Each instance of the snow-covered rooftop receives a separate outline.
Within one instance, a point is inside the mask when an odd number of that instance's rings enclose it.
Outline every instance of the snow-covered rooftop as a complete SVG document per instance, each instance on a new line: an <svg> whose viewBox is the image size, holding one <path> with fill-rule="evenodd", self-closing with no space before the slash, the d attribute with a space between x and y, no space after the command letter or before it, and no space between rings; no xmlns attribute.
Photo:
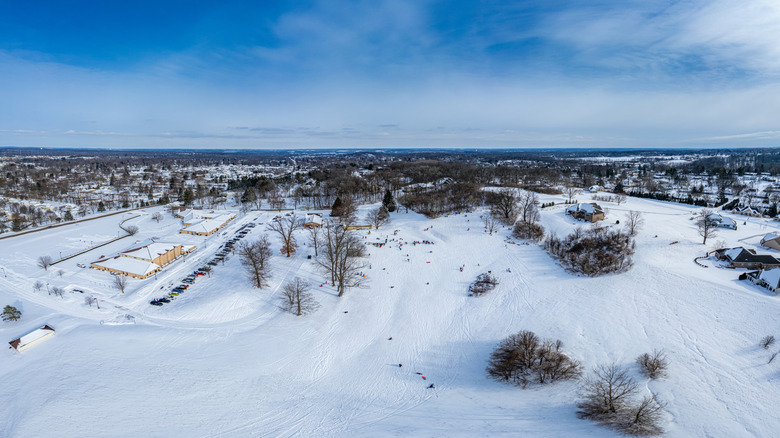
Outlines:
<svg viewBox="0 0 780 438"><path fill-rule="evenodd" d="M160 266L149 261L141 260L134 258L117 256L112 258L102 260L94 262L91 264L111 269L126 272L141 276L146 276L160 268Z"/></svg>
<svg viewBox="0 0 780 438"><path fill-rule="evenodd" d="M142 258L150 261L157 257L170 251L181 244L172 243L156 242L143 247L137 248L123 252L123 254L132 257Z"/></svg>
<svg viewBox="0 0 780 438"><path fill-rule="evenodd" d="M309 223L317 224L318 225L322 225L322 218L320 215L314 214L306 214L305 217L304 223L308 224Z"/></svg>
<svg viewBox="0 0 780 438"><path fill-rule="evenodd" d="M224 225L231 217L225 215L212 219L206 219L186 227L182 231L192 232L197 233L210 233Z"/></svg>
<svg viewBox="0 0 780 438"><path fill-rule="evenodd" d="M46 325L45 325L15 340L10 342L10 343L15 349L19 350L23 349L29 345L47 336L54 334L54 329Z"/></svg>
<svg viewBox="0 0 780 438"><path fill-rule="evenodd" d="M763 270L760 275L759 278L764 281L769 285L774 288L778 287L778 284L780 284L780 268L770 268L772 269Z"/></svg>
<svg viewBox="0 0 780 438"><path fill-rule="evenodd" d="M729 259L733 260L737 258L744 250L744 248L740 247L735 247L737 248L732 248L728 250L724 253Z"/></svg>
<svg viewBox="0 0 780 438"><path fill-rule="evenodd" d="M579 211L583 211L589 214L593 214L598 208L600 213L600 208L596 204L592 203L582 203L578 204L574 204L567 208L566 212L571 213Z"/></svg>

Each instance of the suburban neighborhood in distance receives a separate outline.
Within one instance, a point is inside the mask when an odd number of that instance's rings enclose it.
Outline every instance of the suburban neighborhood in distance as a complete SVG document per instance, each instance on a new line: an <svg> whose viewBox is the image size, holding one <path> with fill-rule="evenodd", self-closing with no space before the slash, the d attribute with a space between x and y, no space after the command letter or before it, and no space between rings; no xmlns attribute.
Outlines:
<svg viewBox="0 0 780 438"><path fill-rule="evenodd" d="M3 149L2 168L0 283L4 322L0 329L9 346L3 368L9 394L22 394L5 411L19 420L5 435L37 435L55 424L69 435L78 433L89 415L126 418L123 429L139 435L164 426L164 419L139 422L121 412L131 399L143 417L165 409L170 396L202 399L179 416L177 428L191 434L242 435L259 429L276 436L291 427L301 434L371 435L407 430L410 415L449 417L465 408L471 413L458 422L466 434L511 432L516 420L543 434L576 432L584 436L673 434L714 422L727 429L772 408L778 362L774 334L780 288L779 153L772 150L714 151L440 151L136 152L131 158L108 151ZM625 386L623 414L600 414L595 390L614 380ZM363 417L361 424L326 411L323 398L341 396L339 411ZM40 397L50 397L46 424L26 417ZM529 411L559 417L554 426L523 417ZM510 409L515 421L491 422L491 412ZM94 423L89 432L100 436L107 427ZM89 409L73 409L74 398Z"/></svg>

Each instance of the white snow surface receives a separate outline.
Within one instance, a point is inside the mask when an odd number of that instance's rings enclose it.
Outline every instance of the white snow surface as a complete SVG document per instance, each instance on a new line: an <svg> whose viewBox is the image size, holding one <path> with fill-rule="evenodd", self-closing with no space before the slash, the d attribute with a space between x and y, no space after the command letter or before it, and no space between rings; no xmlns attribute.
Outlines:
<svg viewBox="0 0 780 438"><path fill-rule="evenodd" d="M780 327L780 304L775 294L736 277L743 271L723 268L709 259L702 268L692 260L713 248L702 245L692 216L695 207L631 198L621 205L601 202L609 219L599 224L613 226L631 210L643 211L646 223L637 238L635 265L628 273L591 278L567 274L539 246L513 241L508 227L491 236L484 232L478 212L431 219L412 213L392 213L391 222L379 230L359 232L366 242L389 242L382 247L369 246L368 288L348 290L340 299L307 257L313 252L302 229L297 236L300 251L291 258L282 257L278 238L270 233L274 253L270 286L253 290L233 255L167 305L156 307L148 305L216 255L219 246L247 222L268 222L274 214L253 212L240 216L210 237L179 235L179 221L166 214L159 224L150 218L151 208L126 223L140 226L140 233L43 270L35 265L36 257L67 248L71 251L117 236L122 215L0 241L0 304L12 304L24 313L20 321L0 324L5 343L47 323L58 329L56 338L20 354L9 349L1 355L0 437L117 437L374 436L470 437L474 436L617 437L617 433L576 417L579 383L567 382L522 389L487 379L485 369L490 353L503 338L522 329L563 341L564 350L588 369L612 361L627 367L645 393L665 402L664 427L669 437L770 437L780 428L775 406L780 397L780 362L767 363L771 352L758 347L758 341ZM112 287L109 273L76 267L153 237L196 244L199 250L167 266L155 279L132 279L124 295ZM278 307L281 285L298 275L310 281L320 309L302 318L282 312ZM767 219L739 218L748 222L737 230L719 230L715 240L733 246L755 247L767 232L779 233ZM636 356L662 347L671 361L668 378L648 381L637 372ZM542 211L542 225L562 236L580 225L558 206ZM500 279L498 287L483 297L467 297L468 284L488 269ZM57 297L46 293L50 286L84 290ZM266 231L258 224L246 237L253 240ZM125 315L134 316L135 324L113 325ZM98 297L100 309L84 303L84 296ZM541 196L540 202L563 202L562 197ZM33 290L36 279L49 286ZM435 244L410 245L424 239Z"/></svg>

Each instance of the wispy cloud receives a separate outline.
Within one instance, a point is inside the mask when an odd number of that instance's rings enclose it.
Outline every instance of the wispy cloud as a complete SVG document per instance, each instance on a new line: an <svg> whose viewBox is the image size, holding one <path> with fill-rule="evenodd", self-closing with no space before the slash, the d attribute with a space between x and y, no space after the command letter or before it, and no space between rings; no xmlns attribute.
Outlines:
<svg viewBox="0 0 780 438"><path fill-rule="evenodd" d="M175 50L169 47L138 53L120 67L84 61L69 63L67 56L22 48L0 50L0 144L47 146L224 146L228 147L319 146L397 147L402 146L546 146L643 146L775 144L780 110L780 5L767 0L694 2L576 1L565 4L532 2L464 2L319 0L302 7L248 14L263 35L256 35L251 25L235 33L242 37L218 44L194 41ZM232 24L227 21L211 23L215 29Z"/></svg>

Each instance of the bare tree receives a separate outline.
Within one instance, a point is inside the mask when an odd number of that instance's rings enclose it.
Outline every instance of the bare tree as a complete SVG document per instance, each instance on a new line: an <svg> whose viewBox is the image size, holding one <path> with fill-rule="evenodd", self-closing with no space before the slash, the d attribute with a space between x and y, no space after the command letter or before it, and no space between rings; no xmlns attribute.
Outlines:
<svg viewBox="0 0 780 438"><path fill-rule="evenodd" d="M321 227L317 226L312 226L308 228L309 236L309 241L313 247L315 252L315 257L319 256L318 255L318 249L320 242L320 235Z"/></svg>
<svg viewBox="0 0 780 438"><path fill-rule="evenodd" d="M763 338L762 338L760 342L760 346L764 349L770 349L768 348L775 344L775 337L772 335L768 335Z"/></svg>
<svg viewBox="0 0 780 438"><path fill-rule="evenodd" d="M268 202L271 209L280 210L285 207L286 203L285 198L279 193L280 192L276 190L269 193L267 197Z"/></svg>
<svg viewBox="0 0 780 438"><path fill-rule="evenodd" d="M57 271L57 274L60 278L64 276L65 271L61 269Z"/></svg>
<svg viewBox="0 0 780 438"><path fill-rule="evenodd" d="M651 353L645 353L637 357L636 361L644 375L651 379L655 379L666 376L669 363L664 351L662 350L655 350Z"/></svg>
<svg viewBox="0 0 780 438"><path fill-rule="evenodd" d="M650 396L645 396L639 403L633 406L629 411L625 413L625 419L618 425L617 429L628 435L643 436L659 435L664 432L660 426L661 416L663 405Z"/></svg>
<svg viewBox="0 0 780 438"><path fill-rule="evenodd" d="M60 297L61 298L65 298L63 297L64 293L64 289L56 286L55 286L51 288L50 293Z"/></svg>
<svg viewBox="0 0 780 438"><path fill-rule="evenodd" d="M635 237L644 224L644 219L641 212L632 210L628 212L625 224L628 234Z"/></svg>
<svg viewBox="0 0 780 438"><path fill-rule="evenodd" d="M498 225L500 221L490 212L486 212L483 216L484 225L490 236L494 232Z"/></svg>
<svg viewBox="0 0 780 438"><path fill-rule="evenodd" d="M613 198L615 203L619 206L620 205L626 201L627 197L625 194L621 193L617 193Z"/></svg>
<svg viewBox="0 0 780 438"><path fill-rule="evenodd" d="M247 275L251 280L254 287L261 288L266 285L266 280L271 277L268 268L268 261L272 255L267 235L265 234L255 241L242 243L238 248L238 253L241 263L244 267Z"/></svg>
<svg viewBox="0 0 780 438"><path fill-rule="evenodd" d="M313 312L319 306L309 290L310 286L308 282L301 278L297 277L295 279L287 283L283 288L282 294L283 308L287 311L294 313L299 316Z"/></svg>
<svg viewBox="0 0 780 438"><path fill-rule="evenodd" d="M274 219L270 222L267 228L269 231L273 231L277 233L281 236L283 244L281 251L287 257L289 257L296 252L297 243L293 235L294 231L302 226L301 222L295 214Z"/></svg>
<svg viewBox="0 0 780 438"><path fill-rule="evenodd" d="M33 288L35 291L36 292L40 292L40 290L44 287L44 283L39 280L38 280L34 283Z"/></svg>
<svg viewBox="0 0 780 438"><path fill-rule="evenodd" d="M501 218L502 222L508 224L512 224L516 220L517 214L517 196L515 191L511 189L502 189L495 192L487 192L486 197L486 201L491 208L491 210L495 216Z"/></svg>
<svg viewBox="0 0 780 438"><path fill-rule="evenodd" d="M123 228L130 236L137 234L139 231L139 227L135 225L131 225Z"/></svg>
<svg viewBox="0 0 780 438"><path fill-rule="evenodd" d="M94 304L97 303L97 298L92 296L86 296L85 299L85 304L89 305L91 308L93 303Z"/></svg>
<svg viewBox="0 0 780 438"><path fill-rule="evenodd" d="M167 212L169 212L171 215L174 219L181 210L179 206L174 204L168 204L165 208Z"/></svg>
<svg viewBox="0 0 780 438"><path fill-rule="evenodd" d="M347 230L344 224L331 220L323 228L324 235L322 241L322 253L317 259L317 264L323 272L330 277L332 282L337 288L339 297L343 296L347 288L358 287L364 283L366 277L361 271L366 267L362 259L365 255L365 247L360 239L351 232Z"/></svg>
<svg viewBox="0 0 780 438"><path fill-rule="evenodd" d="M50 267L53 261L53 260L51 256L45 255L47 256L41 256L39 257L37 262L37 266L43 268L47 272L49 265Z"/></svg>
<svg viewBox="0 0 780 438"><path fill-rule="evenodd" d="M707 239L710 238L715 237L717 233L717 221L713 218L713 214L712 210L705 209L700 212L701 217L697 222L697 224L699 235L703 237L703 244L706 244Z"/></svg>
<svg viewBox="0 0 780 438"><path fill-rule="evenodd" d="M123 275L115 275L114 278L113 284L115 288L119 289L123 294L128 284L128 277L127 277Z"/></svg>
<svg viewBox="0 0 780 438"><path fill-rule="evenodd" d="M381 225L385 224L389 219L390 215L386 207L382 205L376 209L370 212L367 217L369 223L375 227L375 229L379 229Z"/></svg>
<svg viewBox="0 0 780 438"><path fill-rule="evenodd" d="M540 215L538 205L539 203L538 196L535 192L525 191L518 197L519 206L518 204L519 216L519 220L524 223L535 223L539 221Z"/></svg>
<svg viewBox="0 0 780 438"><path fill-rule="evenodd" d="M594 368L592 375L585 378L583 388L583 399L578 405L578 416L608 423L616 421L619 414L626 411L630 406L631 399L637 391L638 385L628 374L627 370L614 363L607 365L600 365Z"/></svg>
<svg viewBox="0 0 780 438"><path fill-rule="evenodd" d="M570 203L571 205L574 201L574 197L580 192L580 189L573 185L573 183L569 182L565 185L564 189L564 193L567 197L569 205Z"/></svg>
<svg viewBox="0 0 780 438"><path fill-rule="evenodd" d="M158 223L163 219L163 214L160 212L156 212L150 217Z"/></svg>

